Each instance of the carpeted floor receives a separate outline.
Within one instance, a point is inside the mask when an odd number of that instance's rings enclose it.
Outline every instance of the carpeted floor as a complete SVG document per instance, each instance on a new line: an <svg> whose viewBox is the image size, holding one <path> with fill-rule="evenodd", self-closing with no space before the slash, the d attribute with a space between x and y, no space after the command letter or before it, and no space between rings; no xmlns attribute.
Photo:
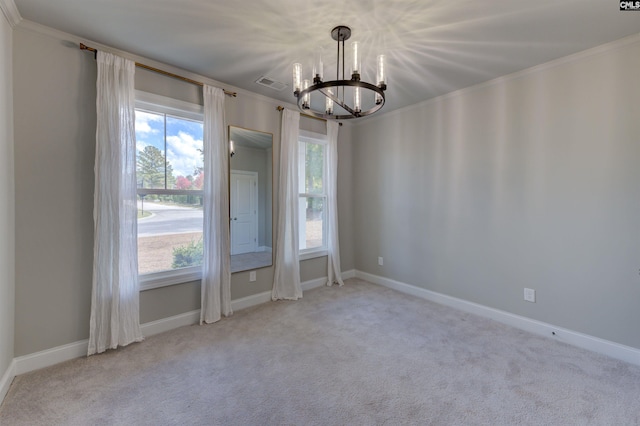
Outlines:
<svg viewBox="0 0 640 426"><path fill-rule="evenodd" d="M0 410L1 425L453 425L640 425L640 368L381 287L358 280L348 280L343 288L321 288L306 292L301 301L271 303L239 312L215 325L185 327L151 337L139 344L86 359L78 359L16 378Z"/></svg>

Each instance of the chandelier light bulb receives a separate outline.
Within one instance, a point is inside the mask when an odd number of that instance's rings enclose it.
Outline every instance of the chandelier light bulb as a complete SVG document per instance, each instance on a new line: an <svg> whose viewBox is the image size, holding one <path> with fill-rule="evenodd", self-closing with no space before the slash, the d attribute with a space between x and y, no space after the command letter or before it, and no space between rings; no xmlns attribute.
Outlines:
<svg viewBox="0 0 640 426"><path fill-rule="evenodd" d="M334 102L330 97L326 96L325 99L325 110L326 114L331 115L333 114L333 108ZM326 89L329 94L333 95L333 90L331 89Z"/></svg>
<svg viewBox="0 0 640 426"><path fill-rule="evenodd" d="M360 87L354 87L354 111L358 113L361 112L361 94Z"/></svg>
<svg viewBox="0 0 640 426"><path fill-rule="evenodd" d="M310 107L310 93L308 93L304 95L303 100L303 108L305 109L309 109ZM305 90L309 88L310 84L310 80L304 78L303 83L303 90Z"/></svg>
<svg viewBox="0 0 640 426"><path fill-rule="evenodd" d="M301 90L302 76L302 65L299 63L294 63L293 66L293 84L294 94L298 94Z"/></svg>
<svg viewBox="0 0 640 426"><path fill-rule="evenodd" d="M351 43L352 49L352 79L359 79L360 71L361 66L360 65L359 42L355 41ZM357 75L358 77L356 78L353 77Z"/></svg>
<svg viewBox="0 0 640 426"><path fill-rule="evenodd" d="M381 54L377 56L377 73L376 84L380 87L386 86L385 59L385 55Z"/></svg>
<svg viewBox="0 0 640 426"><path fill-rule="evenodd" d="M315 58L313 68L313 80L314 84L318 83L323 81L323 68L322 49L318 48L315 53Z"/></svg>

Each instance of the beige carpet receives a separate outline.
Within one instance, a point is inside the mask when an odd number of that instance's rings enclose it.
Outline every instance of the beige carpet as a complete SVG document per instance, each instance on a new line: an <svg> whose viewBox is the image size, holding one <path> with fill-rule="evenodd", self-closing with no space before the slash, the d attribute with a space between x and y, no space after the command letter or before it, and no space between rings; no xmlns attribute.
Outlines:
<svg viewBox="0 0 640 426"><path fill-rule="evenodd" d="M152 337L139 344L86 359L80 359L17 377L0 409L0 425L410 425L640 425L640 368L487 320L357 280L348 280L344 288L321 288L307 292L301 301L271 303L239 312L215 325L185 327Z"/></svg>

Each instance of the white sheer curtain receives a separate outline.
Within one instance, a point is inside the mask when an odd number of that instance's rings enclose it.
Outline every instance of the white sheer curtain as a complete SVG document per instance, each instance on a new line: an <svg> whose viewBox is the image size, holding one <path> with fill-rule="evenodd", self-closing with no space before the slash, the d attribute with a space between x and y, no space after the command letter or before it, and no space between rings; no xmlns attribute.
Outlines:
<svg viewBox="0 0 640 426"><path fill-rule="evenodd" d="M327 215L327 237L328 259L328 280L327 285L332 286L335 282L341 286L344 285L341 275L338 225L337 204L337 166L338 162L337 153L337 144L339 125L336 121L327 121L327 134L328 138L327 153L327 204L328 208Z"/></svg>
<svg viewBox="0 0 640 426"><path fill-rule="evenodd" d="M284 299L296 300L302 297L299 268L298 215L299 194L298 189L298 162L299 130L300 113L285 109L282 114L280 157L279 192L278 201L278 226L277 235L274 280L272 294L272 300Z"/></svg>
<svg viewBox="0 0 640 426"><path fill-rule="evenodd" d="M228 162L229 154L225 128L224 107L224 93L222 89L204 85L203 89L204 103L203 143L204 157L204 198L203 203L204 223L203 234L204 244L203 275L201 287L201 309L200 324L216 322L221 319L221 315L227 316L232 315L230 289L231 271L230 258L229 199Z"/></svg>
<svg viewBox="0 0 640 426"><path fill-rule="evenodd" d="M94 205L94 258L88 356L144 339L139 324L139 297L137 251L136 149L135 134L135 121L134 62L108 53L97 52L97 116Z"/></svg>

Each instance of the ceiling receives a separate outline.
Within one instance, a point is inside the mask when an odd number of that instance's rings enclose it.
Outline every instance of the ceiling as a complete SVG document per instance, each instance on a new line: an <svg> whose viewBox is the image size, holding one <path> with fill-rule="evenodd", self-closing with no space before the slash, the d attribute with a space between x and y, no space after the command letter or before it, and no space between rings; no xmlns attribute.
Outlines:
<svg viewBox="0 0 640 426"><path fill-rule="evenodd" d="M186 69L221 82L294 104L291 86L291 65L301 61L308 77L314 51L321 46L325 52L325 80L335 78L335 42L329 37L332 27L342 24L352 27L352 39L363 43L363 80L373 80L375 76L375 55L386 53L388 76L387 101L382 111L387 112L634 34L640 33L640 13L620 11L618 2L611 0L370 0L366 1L252 0L231 1L213 0L13 0L23 18L116 48ZM276 91L254 83L262 76L288 84L284 90Z"/></svg>

